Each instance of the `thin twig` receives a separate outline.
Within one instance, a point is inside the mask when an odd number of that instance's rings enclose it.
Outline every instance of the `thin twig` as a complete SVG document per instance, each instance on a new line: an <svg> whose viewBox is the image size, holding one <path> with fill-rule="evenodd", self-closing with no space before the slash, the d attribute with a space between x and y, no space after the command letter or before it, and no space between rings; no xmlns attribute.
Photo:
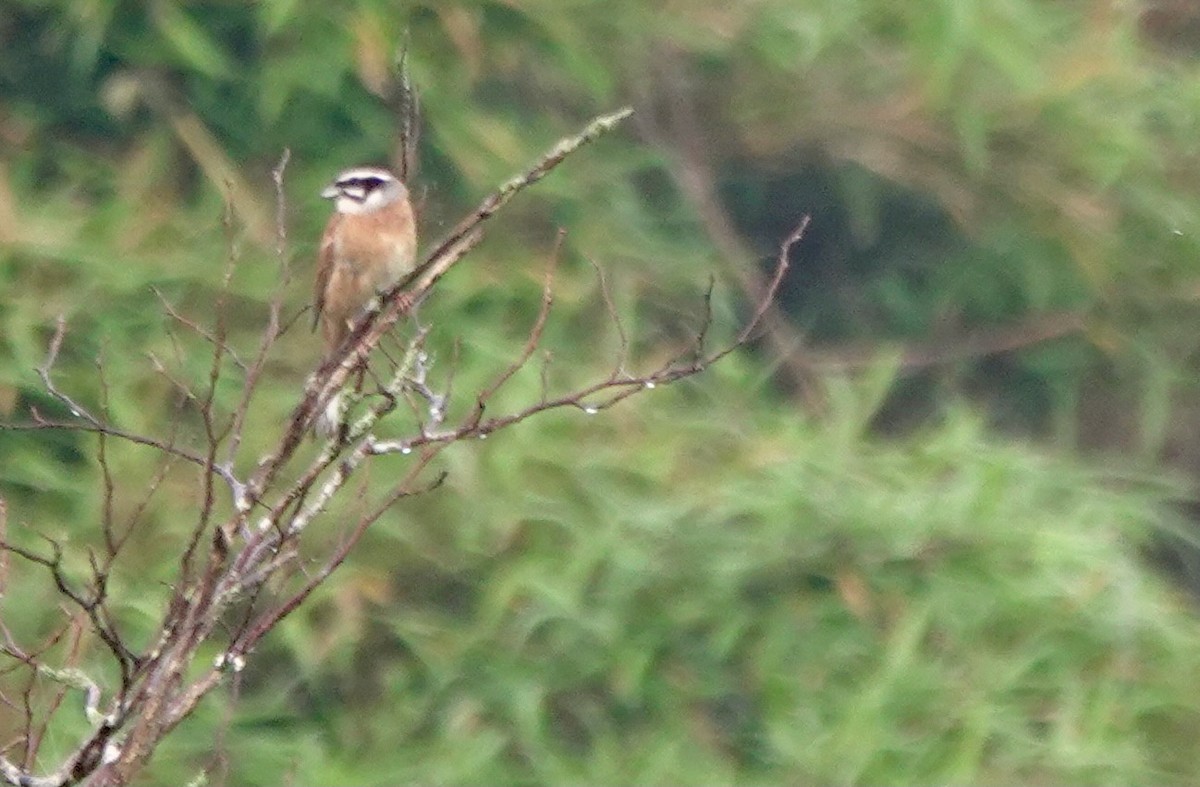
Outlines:
<svg viewBox="0 0 1200 787"><path fill-rule="evenodd" d="M476 419L481 418L488 402L518 371L524 367L538 347L553 305L553 290L554 276L559 260L563 240L565 233L560 230L548 262L543 284L543 290L539 309L524 346L514 361L495 378L493 382L482 390L476 398Z"/></svg>
<svg viewBox="0 0 1200 787"><path fill-rule="evenodd" d="M626 365L629 359L630 345L624 326L607 281L607 277L602 267L589 257L588 261L592 266L596 273L603 301L611 322L618 334L619 346L612 376L627 376Z"/></svg>
<svg viewBox="0 0 1200 787"><path fill-rule="evenodd" d="M183 315L166 297L158 287L151 286L151 290L155 295L162 307L172 319L216 348L219 341L218 337L194 320ZM233 348L226 343L222 350L241 372L245 372L247 368L245 363L241 359Z"/></svg>
<svg viewBox="0 0 1200 787"><path fill-rule="evenodd" d="M51 397L71 410L73 421L52 422L33 411L31 429L61 428L98 433L106 452L112 439L156 448L164 458L126 532L107 531L104 554L88 554L91 586L81 590L63 568L64 544L48 538L50 556L13 544L7 537L3 500L0 510L0 589L8 581L7 559L14 555L46 568L60 594L80 609L89 629L106 644L121 668L121 681L102 713L99 686L81 681L92 731L59 768L44 776L32 776L33 759L19 766L0 752L0 779L34 787L61 787L84 780L106 787L126 783L158 745L228 674L237 675L258 643L341 566L374 522L396 501L435 490L446 475L430 473L430 465L445 447L458 440L480 439L548 410L569 407L593 414L637 393L699 373L754 337L788 267L788 253L804 232L807 218L782 245L774 278L731 345L707 352L704 345L712 321L711 284L694 344L648 372L628 373L630 340L601 271L601 288L622 345L618 362L608 378L551 396L548 351L539 352L554 303L554 274L565 236L560 232L549 260L539 309L515 358L451 420L451 392L457 365L457 341L444 387L437 389L433 355L425 350L429 330L420 326L401 357L371 369L365 362L408 310L481 240L483 225L515 195L544 176L578 148L612 128L630 113L626 110L596 119L578 134L560 142L524 173L504 184L436 246L412 275L380 298L380 306L358 322L342 350L311 375L274 449L258 463L246 484L232 471L267 357L281 331L283 294L288 282L283 176L289 154L285 153L276 170L276 253L280 256L281 277L254 361L242 370L242 397L227 422L217 411L217 386L227 370L223 358L234 358L219 307L214 331L195 326L213 348L207 385L201 392L180 384L180 407L197 406L203 423L204 450L179 449L175 430L165 439L129 434L107 423L107 393L103 391L101 416L89 412L53 385L52 372L63 343L66 322L61 319L39 373ZM178 577L156 633L138 655L122 636L107 603L113 559L175 461L180 458L202 468L204 494L199 518L183 546ZM282 602L263 610L267 582L295 575L307 529L339 496L364 509L345 537ZM378 390L366 389L338 439L326 441L299 472L292 465L314 416L362 368ZM483 418L493 397L540 357L539 401L513 413ZM374 455L413 452L403 478L380 500L367 501ZM418 414L414 433L396 440L378 440L374 430L395 412L404 397ZM22 649L0 622L0 648L36 681L45 665L39 654ZM213 482L220 477L234 494L235 512L212 528L208 520L215 509ZM213 666L205 669L195 661L202 645L227 642ZM29 710L25 745L38 739L31 687L23 699ZM231 285L234 253L231 248L223 292ZM235 600L245 607L240 620L229 614ZM106 483L117 486L105 452Z"/></svg>

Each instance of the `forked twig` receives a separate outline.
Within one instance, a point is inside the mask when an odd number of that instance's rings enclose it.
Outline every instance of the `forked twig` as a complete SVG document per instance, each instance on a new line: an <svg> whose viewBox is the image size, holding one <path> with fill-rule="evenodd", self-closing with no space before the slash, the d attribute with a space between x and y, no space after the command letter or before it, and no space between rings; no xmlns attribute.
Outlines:
<svg viewBox="0 0 1200 787"><path fill-rule="evenodd" d="M33 410L30 423L0 428L59 429L98 434L104 496L101 550L88 556L89 578L82 584L64 570L64 543L47 538L49 556L12 540L4 501L0 499L0 591L8 582L12 556L45 569L60 594L79 610L70 616L106 645L120 672L119 685L107 690L90 678L48 666L46 649L23 649L0 623L0 653L14 660L18 670L53 679L61 686L50 707L57 711L68 688L83 690L90 731L59 767L41 777L31 774L32 758L19 763L0 749L0 781L34 787L62 787L84 780L100 786L126 784L165 737L230 673L238 674L263 638L341 567L374 522L399 501L437 489L446 475L431 469L440 452L457 441L482 438L548 410L569 407L593 414L637 393L699 373L754 338L788 267L788 254L804 233L807 217L783 244L770 285L731 344L709 352L705 346L712 320L711 283L693 343L650 371L632 372L631 345L603 271L597 266L603 300L621 343L618 361L606 378L556 394L550 393L549 350L542 347L554 309L554 276L566 237L560 230L550 254L537 313L512 361L460 405L452 397L457 348L442 386L434 381L435 360L425 349L430 328L420 327L399 353L374 352L410 307L481 241L484 225L518 193L540 180L582 146L609 131L630 114L628 109L597 118L577 134L558 143L523 173L500 186L429 252L420 266L359 320L341 351L310 375L274 447L253 463L241 447L271 351L291 321L283 320L285 291L290 279L283 180L290 153L285 151L273 174L276 196L276 249L281 273L253 359L244 363L230 343L220 308L211 329L185 317L163 299L167 314L210 346L207 384L188 385L159 370L183 394L179 405L199 412L198 449L186 448L176 425L166 438L132 433L110 424L101 362L101 411L94 414L56 386L52 373L64 343L66 323L60 318L38 375L52 398L72 415L68 420L50 420ZM174 464L181 460L200 469L197 515L180 549L178 574L157 630L146 647L136 648L123 636L107 597L122 546ZM125 530L116 528L113 500L120 482L111 455L117 442L148 447L162 457ZM305 577L297 566L307 527L335 502L356 496L353 508L362 508L337 544ZM377 364L339 436L303 452L314 415L374 356ZM487 413L498 393L533 365L541 379L539 400L508 414ZM378 500L367 496L370 466L382 454L410 455L401 478ZM375 430L407 401L417 419L406 437L381 439ZM230 412L221 412L216 391L231 368L240 374L241 392ZM24 697L27 751L40 740L30 688ZM209 667L196 662L203 645L220 642L221 654ZM231 491L233 510L224 515L214 492L220 482ZM228 292L237 258L231 246L222 292ZM268 582L289 590L279 595L265 591ZM234 471L240 462L252 468L247 478Z"/></svg>

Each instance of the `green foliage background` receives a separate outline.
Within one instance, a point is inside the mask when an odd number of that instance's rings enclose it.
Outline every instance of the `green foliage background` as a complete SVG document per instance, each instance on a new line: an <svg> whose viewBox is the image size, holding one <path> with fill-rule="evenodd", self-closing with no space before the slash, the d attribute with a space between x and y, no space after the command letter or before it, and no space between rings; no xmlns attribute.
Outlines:
<svg viewBox="0 0 1200 787"><path fill-rule="evenodd" d="M206 767L224 784L567 783L1194 783L1199 775L1200 631L1192 602L1148 560L1186 542L1200 419L1197 389L1200 77L1191 54L1155 44L1172 22L1130 4L1020 0L774 0L647 3L545 0L186 3L103 0L8 0L0 15L0 415L54 409L34 376L57 314L71 322L58 379L91 407L102 401L94 360L103 356L112 418L132 431L198 427L154 363L182 381L208 378L206 348L165 316L157 291L186 314L208 321L223 298L234 343L250 353L278 279L269 171L286 147L293 153L286 180L290 303L306 304L310 261L326 208L314 195L346 164L386 160L395 146L395 118L381 97L405 34L424 113L419 178L425 240L433 239L486 192L592 115L632 102L637 121L573 159L504 215L481 250L443 282L421 313L444 362L461 341L456 389L470 392L517 353L536 309L542 272L560 227L567 231L548 341L560 385L606 374L619 348L591 262L605 269L640 365L664 357L688 337L710 272L719 277L716 320L728 332L747 311L738 276L764 262L802 214L812 214L812 231L796 252L782 308L809 343L785 360L766 342L696 380L650 393L598 417L558 413L445 455L446 487L396 508L314 603L285 622L226 696L212 699L158 754L145 783L184 783ZM82 570L103 500L93 440L70 434L0 432L0 481L15 537L36 545L34 530L67 539ZM194 476L176 467L151 501L111 590L133 641L152 632L197 501ZM270 443L317 351L299 329L283 340L258 400L244 462ZM22 637L46 636L62 618L47 578L14 567L2 606L5 625ZM118 516L134 514L155 467L148 451L114 450ZM1040 320L1071 328L987 351L974 341ZM63 719L43 747L48 767L84 722ZM83 664L104 676L103 652L87 644ZM517 380L511 403L538 391L534 375ZM238 263L229 295L220 290L231 247ZM796 358L820 405L796 388ZM337 513L313 540L337 538ZM914 347L937 356L931 364L911 364ZM5 711L6 741L21 719Z"/></svg>

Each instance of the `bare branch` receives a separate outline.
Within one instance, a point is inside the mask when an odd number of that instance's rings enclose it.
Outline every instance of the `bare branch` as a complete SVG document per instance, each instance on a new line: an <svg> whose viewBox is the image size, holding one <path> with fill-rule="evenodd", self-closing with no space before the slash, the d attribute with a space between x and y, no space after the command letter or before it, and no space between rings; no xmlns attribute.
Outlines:
<svg viewBox="0 0 1200 787"><path fill-rule="evenodd" d="M611 322L618 334L619 346L616 360L614 364L612 376L627 376L626 365L629 359L630 343L614 299L608 284L607 277L602 267L589 257L588 261L595 270L603 301Z"/></svg>
<svg viewBox="0 0 1200 787"><path fill-rule="evenodd" d="M25 548L18 546L7 540L0 542L0 548L32 563L42 566L48 570L58 591L76 605L88 616L94 632L111 651L121 670L122 684L126 684L130 679L139 659L126 645L116 630L110 623L103 608L106 593L103 584L99 585L90 596L76 590L72 586L62 567L63 553L61 544L47 537L41 536L51 546L51 556L47 558Z"/></svg>
<svg viewBox="0 0 1200 787"><path fill-rule="evenodd" d="M194 320L180 313L176 308L157 287L151 286L151 290L155 295L162 307L172 319L216 348L220 341L217 336ZM247 368L234 349L226 344L221 349L230 359L240 371L245 372Z"/></svg>
<svg viewBox="0 0 1200 787"><path fill-rule="evenodd" d="M279 338L290 327L291 321L285 325L281 320L288 287L293 276L287 250L286 201L284 189L284 175L291 156L291 149L285 149L278 163L272 172L276 203L276 253L279 261L280 279L268 307L268 323L262 334L258 350L252 365L245 372L242 395L233 415L226 455L226 464L231 466L240 448L247 416L271 349Z"/></svg>
<svg viewBox="0 0 1200 787"><path fill-rule="evenodd" d="M287 254L286 202L284 194L284 175L291 156L290 148L285 148L278 163L272 171L272 175L276 204L275 226L276 236L276 254L280 261L282 272L281 281L286 283L290 274L290 267L288 263Z"/></svg>
<svg viewBox="0 0 1200 787"><path fill-rule="evenodd" d="M66 323L65 316L59 315L56 322L56 327L50 343L45 361L38 369L38 373L44 386L51 396L67 407L72 416L82 419L92 426L99 426L101 422L81 405L57 388L53 382L51 372L60 353L66 330Z"/></svg>
<svg viewBox="0 0 1200 787"><path fill-rule="evenodd" d="M437 488L444 480L446 474L441 474L432 482L420 488L413 488L412 485L429 463L440 451L440 447L432 447L421 453L420 457L385 503L373 512L360 520L352 532L335 551L329 559L309 580L305 585L286 602L263 617L249 628L245 635L229 651L244 653L252 649L262 637L281 620L297 608L335 569L341 565L372 523L389 507L401 498L425 493ZM365 443L358 455L359 461L369 454L369 446ZM319 506L314 505L314 511L325 504L323 500ZM343 477L336 484L344 483Z"/></svg>
<svg viewBox="0 0 1200 787"><path fill-rule="evenodd" d="M419 97L412 83L408 60L410 41L409 33L406 29L403 43L395 66L393 108L397 116L399 128L399 137L396 151L393 157L397 173L403 181L408 182L417 176L420 130L419 118L420 112Z"/></svg>
<svg viewBox="0 0 1200 787"><path fill-rule="evenodd" d="M53 398L65 406L75 421L60 421L47 419L34 408L30 408L31 423L0 423L0 431L17 431L59 430L96 433L133 444L145 446L182 459L220 477L230 489L236 502L244 496L245 487L228 466L213 466L207 457L177 446L171 442L121 429L100 419L58 388L53 381L52 372L60 353L66 330L66 319L60 315L56 322L56 328L49 345L46 359L37 371L43 385Z"/></svg>
<svg viewBox="0 0 1200 787"><path fill-rule="evenodd" d="M550 257L545 276L540 307L524 346L516 359L486 388L476 397L476 421L481 418L488 401L503 386L526 364L538 347L553 304L553 286L555 270L558 264L561 247L565 233L560 230Z"/></svg>
<svg viewBox="0 0 1200 787"><path fill-rule="evenodd" d="M514 359L460 406L452 398L458 343L446 373L433 375L435 360L425 346L431 329L419 326L401 354L380 344L433 286L482 240L484 224L520 192L540 180L582 146L614 128L631 113L629 109L596 118L576 135L561 140L523 173L501 185L427 254L421 265L357 322L344 346L310 375L276 443L244 482L232 470L244 457L243 436L274 345L293 320L284 320L284 300L292 272L288 260L284 175L291 154L285 150L272 175L276 196L275 247L281 273L252 362L244 363L229 344L223 308L238 258L232 239L212 330L184 317L159 295L172 319L203 339L212 349L206 385L177 380L154 358L156 370L183 394L179 407L195 407L202 423L202 448L181 448L177 424L165 439L123 431L109 422L107 381L100 361L101 407L97 416L55 386L52 373L65 339L65 321L60 318L39 375L51 396L71 413L71 420L53 421L32 410L30 423L6 429L65 429L97 435L104 508L102 515L103 553L87 555L91 573L83 588L64 569L64 544L47 538L48 556L9 539L4 502L0 499L0 591L8 581L12 555L45 569L60 594L79 610L71 617L104 643L120 669L120 685L108 690L76 669L80 638L75 636L64 666L50 666L44 648L32 652L20 646L0 622L0 653L12 658L18 679L28 670L32 687L25 694L27 760L19 766L0 751L0 778L12 784L58 787L87 779L93 785L125 785L151 755L159 742L229 675L241 672L259 642L341 566L375 521L400 500L434 491L446 477L431 467L444 448L459 440L480 439L554 408L573 408L592 415L642 391L699 373L754 338L787 270L789 253L805 231L807 217L781 247L775 274L732 343L710 352L704 347L712 324L711 281L694 342L651 371L631 372L630 341L603 270L596 265L602 298L620 343L617 361L607 377L554 395L550 390L551 351L541 348L554 307L554 278L566 234L560 229L547 263L538 310ZM198 516L179 552L179 569L158 629L143 653L124 640L106 597L121 547L178 459L200 468ZM34 679L52 680L61 687L49 706L54 712L70 689L82 691L91 732L61 766L44 777L30 774L39 736L31 696ZM113 510L119 479L111 465L114 440L150 448L162 458L124 532L117 532ZM351 501L357 519L341 541L303 579L297 575L307 528L340 498ZM354 399L339 435L317 446L314 456L300 462L313 419L333 397L345 393ZM487 414L499 392L532 363L539 365L539 400L507 414ZM389 453L409 455L401 478L380 498L369 495L372 458ZM218 412L217 390L224 376L233 373L227 358L241 375L241 395L232 412ZM405 435L381 440L376 431L406 402L417 419ZM234 506L227 518L215 520L217 478L231 490ZM399 78L415 135L416 104L402 54ZM196 664L201 645L220 642L223 654L209 667ZM268 605L269 591L282 577L291 591L282 600ZM409 178L416 159L406 160L404 172Z"/></svg>

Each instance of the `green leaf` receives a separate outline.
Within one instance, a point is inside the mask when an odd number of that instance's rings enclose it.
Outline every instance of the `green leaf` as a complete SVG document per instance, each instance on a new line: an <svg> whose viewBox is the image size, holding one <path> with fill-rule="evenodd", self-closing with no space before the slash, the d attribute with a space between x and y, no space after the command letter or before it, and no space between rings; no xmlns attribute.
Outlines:
<svg viewBox="0 0 1200 787"><path fill-rule="evenodd" d="M204 28L189 16L182 5L163 0L152 5L152 17L155 24L178 57L180 63L210 77L230 77L234 70L227 54L210 37Z"/></svg>

